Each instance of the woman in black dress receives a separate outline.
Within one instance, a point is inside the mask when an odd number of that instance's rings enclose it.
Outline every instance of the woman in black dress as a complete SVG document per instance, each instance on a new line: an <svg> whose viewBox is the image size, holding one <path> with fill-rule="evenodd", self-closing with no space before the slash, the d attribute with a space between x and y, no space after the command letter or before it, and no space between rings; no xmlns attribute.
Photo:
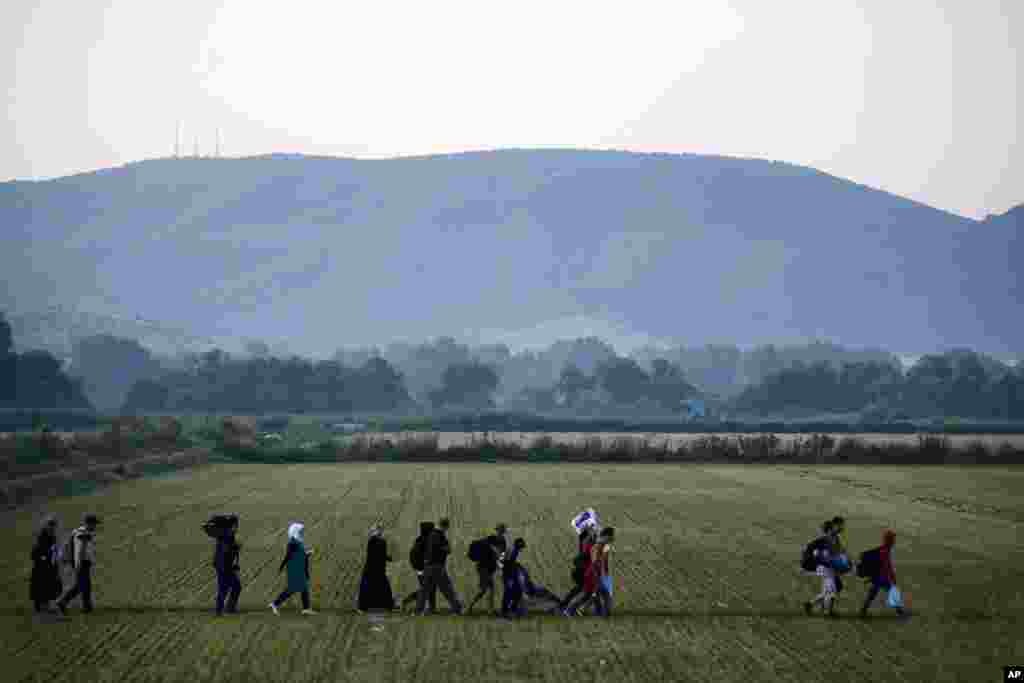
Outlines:
<svg viewBox="0 0 1024 683"><path fill-rule="evenodd" d="M36 538L32 551L32 557L33 565L30 582L30 596L37 614L47 611L45 608L62 593L62 584L56 552L57 548L57 531L58 523L56 517L51 514L44 518L42 526Z"/></svg>
<svg viewBox="0 0 1024 683"><path fill-rule="evenodd" d="M364 612L375 610L393 610L397 608L386 571L386 565L393 560L387 551L386 541L380 526L375 526L370 529L367 547L367 555L361 580L358 601L358 610Z"/></svg>

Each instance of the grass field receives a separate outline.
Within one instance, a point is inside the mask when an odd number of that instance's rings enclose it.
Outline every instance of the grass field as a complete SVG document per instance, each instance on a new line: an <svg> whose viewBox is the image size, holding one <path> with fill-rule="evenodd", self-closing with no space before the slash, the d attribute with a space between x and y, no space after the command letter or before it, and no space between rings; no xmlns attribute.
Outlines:
<svg viewBox="0 0 1024 683"><path fill-rule="evenodd" d="M1024 662L1024 468L600 465L213 465L114 485L93 494L57 499L49 507L68 525L90 510L104 518L95 577L97 612L53 624L33 620L27 596L28 552L39 509L11 512L0 533L6 551L0 565L6 607L0 611L0 652L5 681L458 681L602 681L741 680L774 681L987 681L1001 675L1003 665ZM472 597L474 572L465 555L468 542L502 520L530 543L522 559L535 578L560 594L568 588L568 566L575 544L567 520L589 504L620 534L614 564L617 614L608 620L534 615L515 623L484 616L386 617L379 632L353 609L369 524L383 520L396 562L391 573L395 593L405 595L416 582L404 559L420 519L453 518L451 570L460 596ZM823 518L844 514L854 552L876 545L883 526L897 529L896 569L903 588L912 594L916 615L904 623L880 607L869 622L852 618L864 591L853 579L839 603L841 618L804 617L799 605L820 587L796 568L799 552ZM212 542L198 528L209 513L234 510L242 516L242 614L218 619L211 615L215 582L210 560ZM288 523L305 522L307 543L313 550L314 617L300 617L297 597L276 619L265 606L283 585L278 573Z"/></svg>

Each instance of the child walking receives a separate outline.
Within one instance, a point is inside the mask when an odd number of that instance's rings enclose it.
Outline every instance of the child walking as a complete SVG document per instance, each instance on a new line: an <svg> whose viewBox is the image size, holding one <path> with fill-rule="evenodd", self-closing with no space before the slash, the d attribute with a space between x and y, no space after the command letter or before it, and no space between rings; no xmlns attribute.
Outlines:
<svg viewBox="0 0 1024 683"><path fill-rule="evenodd" d="M815 574L822 579L822 591L810 601L804 603L804 610L807 615L811 614L814 607L819 605L830 617L836 616L834 610L834 600L836 592L836 572L832 565L833 557L835 553L835 541L833 524L831 520L825 522L822 527L822 534L807 547L810 551L809 563L803 567L808 571L813 564Z"/></svg>
<svg viewBox="0 0 1024 683"><path fill-rule="evenodd" d="M867 578L870 578L870 586L864 603L859 613L860 617L866 617L868 610L880 591L884 589L887 593L899 595L899 591L896 587L896 578L892 562L892 552L895 541L895 533L891 530L886 530L883 534L883 542L880 547L868 553L877 552L878 558ZM906 618L910 615L904 608L900 601L893 607L899 616Z"/></svg>

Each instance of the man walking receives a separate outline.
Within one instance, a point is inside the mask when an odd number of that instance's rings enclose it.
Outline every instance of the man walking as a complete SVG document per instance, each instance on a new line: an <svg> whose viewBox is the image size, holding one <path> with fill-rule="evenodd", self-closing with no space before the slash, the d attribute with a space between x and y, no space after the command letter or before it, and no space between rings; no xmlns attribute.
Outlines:
<svg viewBox="0 0 1024 683"><path fill-rule="evenodd" d="M447 533L451 522L446 518L442 518L439 522L438 527L433 530L428 538L425 551L424 586L417 599L417 614L423 614L426 602L435 595L439 588L455 614L462 614L463 607L453 587L451 579L446 568L446 562L450 549Z"/></svg>
<svg viewBox="0 0 1024 683"><path fill-rule="evenodd" d="M213 563L217 573L217 593L215 610L218 617L223 614L226 599L228 613L237 613L237 604L241 589L239 559L240 545L237 541L236 537L239 521L237 515L230 515L225 518L223 526L217 529L216 544Z"/></svg>
<svg viewBox="0 0 1024 683"><path fill-rule="evenodd" d="M426 544L435 526L432 521L420 522L420 534L415 540L409 555L409 561L416 574L419 587L403 599L401 604L403 608L417 601L420 594L424 591L425 583L424 574L426 551ZM432 612L436 610L436 594L428 596L429 606Z"/></svg>
<svg viewBox="0 0 1024 683"><path fill-rule="evenodd" d="M507 526L500 523L496 528L496 533L474 542L470 548L470 558L475 562L479 581L479 592L471 601L467 610L471 611L478 601L487 595L490 612L495 613L495 584L494 577L507 550Z"/></svg>
<svg viewBox="0 0 1024 683"><path fill-rule="evenodd" d="M72 558L71 563L74 571L75 581L74 585L57 601L56 606L63 616L66 612L66 608L69 602L75 598L81 596L84 614L93 612L91 571L95 563L95 535L100 522L96 515L88 514L84 517L83 525L73 531L71 539Z"/></svg>

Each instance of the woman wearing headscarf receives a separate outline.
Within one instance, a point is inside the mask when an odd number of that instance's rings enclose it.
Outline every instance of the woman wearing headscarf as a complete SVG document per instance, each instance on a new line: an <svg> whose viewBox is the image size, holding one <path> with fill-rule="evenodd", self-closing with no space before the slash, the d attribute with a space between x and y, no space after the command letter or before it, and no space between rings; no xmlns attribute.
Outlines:
<svg viewBox="0 0 1024 683"><path fill-rule="evenodd" d="M596 603L597 613L601 616L610 616L612 604L612 582L610 572L609 557L615 537L615 530L611 527L605 527L598 535L596 543L584 545L589 555L589 560L584 571L583 592L575 598L569 604L562 612L566 616L574 615L583 611L592 603Z"/></svg>
<svg viewBox="0 0 1024 683"><path fill-rule="evenodd" d="M279 614L278 608L295 593L300 593L303 607L302 614L307 615L315 614L310 606L309 581L309 557L311 551L306 550L304 543L304 525L300 523L294 523L289 526L288 533L288 543L285 556L279 568L279 573L287 568L287 586L282 592L269 606L275 614Z"/></svg>
<svg viewBox="0 0 1024 683"><path fill-rule="evenodd" d="M387 563L393 561L388 552L382 529L375 525L369 531L366 559L361 580L358 601L358 610L362 612L373 610L394 610L396 606L388 577L386 571Z"/></svg>
<svg viewBox="0 0 1024 683"><path fill-rule="evenodd" d="M37 614L43 613L46 606L61 595L63 590L57 556L57 537L58 519L52 515L47 515L43 520L41 527L36 537L32 552L32 559L33 565L30 582L30 596Z"/></svg>

